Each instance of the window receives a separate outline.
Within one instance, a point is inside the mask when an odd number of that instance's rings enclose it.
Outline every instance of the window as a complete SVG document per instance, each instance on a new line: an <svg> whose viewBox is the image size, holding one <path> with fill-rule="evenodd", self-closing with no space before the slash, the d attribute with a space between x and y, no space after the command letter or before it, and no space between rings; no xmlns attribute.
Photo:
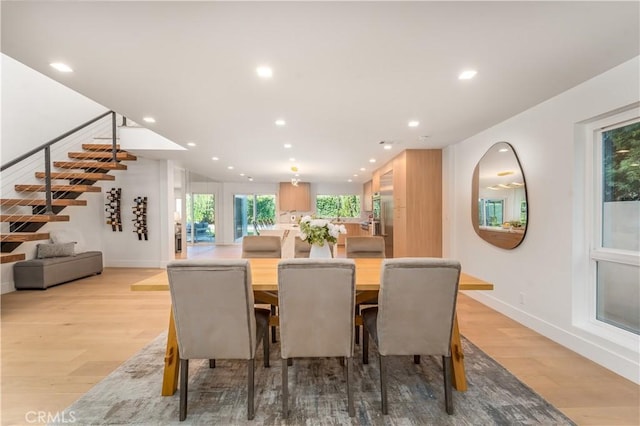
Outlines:
<svg viewBox="0 0 640 426"><path fill-rule="evenodd" d="M356 195L317 195L316 200L316 215L321 218L360 218L360 196Z"/></svg>
<svg viewBox="0 0 640 426"><path fill-rule="evenodd" d="M631 333L640 334L640 117L599 128L594 133L594 215L592 239L592 249L590 255L592 287L595 294L595 305L592 314L597 320Z"/></svg>
<svg viewBox="0 0 640 426"><path fill-rule="evenodd" d="M271 224L275 223L275 194L264 194L260 195L254 194L234 194L234 239L237 241L246 235L256 235L260 226L266 224Z"/></svg>
<svg viewBox="0 0 640 426"><path fill-rule="evenodd" d="M479 226L501 226L503 222L504 199L479 199Z"/></svg>

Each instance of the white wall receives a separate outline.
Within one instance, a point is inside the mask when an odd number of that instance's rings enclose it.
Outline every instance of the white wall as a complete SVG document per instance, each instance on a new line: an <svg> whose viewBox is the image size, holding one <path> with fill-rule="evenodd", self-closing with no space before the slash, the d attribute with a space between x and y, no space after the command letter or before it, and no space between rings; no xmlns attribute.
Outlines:
<svg viewBox="0 0 640 426"><path fill-rule="evenodd" d="M578 130L579 123L638 102L640 97L640 59L636 58L621 65L445 150L445 190L454 191L448 195L444 213L447 256L458 258L466 272L494 283L495 289L490 292L468 292L469 295L579 353L636 382L640 381L637 338L619 339L613 335L599 336L588 331L575 321L573 302L578 288L583 287L585 277L578 273L584 266L587 249L584 238L584 198L579 192L584 186L583 168L574 156L586 142ZM499 141L507 141L513 145L520 159L526 181L529 203L528 229L525 240L515 250L504 250L493 246L480 239L473 230L470 214L472 172L477 163L491 145Z"/></svg>
<svg viewBox="0 0 640 426"><path fill-rule="evenodd" d="M102 183L104 198L110 188L121 188L121 214L123 225L123 232L113 232L111 226L106 224L106 216L104 210L101 212L102 220L101 230L103 246L104 265L110 267L144 267L153 268L164 267L173 257L173 235L174 231L173 218L174 209L173 204L173 168L170 162L141 158L136 161L125 162L129 170L110 173L116 176L116 180ZM139 240L133 224L134 217L133 210L135 197L147 197L147 216L148 240Z"/></svg>
<svg viewBox="0 0 640 426"><path fill-rule="evenodd" d="M108 110L104 107L42 74L16 61L10 57L2 54L1 63L2 68L1 77L2 84L1 103L2 124L0 149L1 163L6 163L36 147L93 118ZM72 73L65 78L74 78Z"/></svg>

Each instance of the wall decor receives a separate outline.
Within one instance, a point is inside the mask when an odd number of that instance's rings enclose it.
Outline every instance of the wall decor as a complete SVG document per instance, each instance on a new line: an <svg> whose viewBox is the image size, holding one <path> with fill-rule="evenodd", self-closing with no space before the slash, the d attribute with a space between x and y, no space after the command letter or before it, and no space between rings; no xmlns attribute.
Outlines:
<svg viewBox="0 0 640 426"><path fill-rule="evenodd" d="M106 223L112 227L112 231L115 232L117 231L122 232L121 207L121 188L111 188L106 194L107 201L105 210L107 215L107 219Z"/></svg>
<svg viewBox="0 0 640 426"><path fill-rule="evenodd" d="M147 221L147 197L136 197L134 200L135 204L133 207L133 212L135 217L133 220L134 224L134 228L133 232L138 234L138 240L142 240L144 236L144 240L148 240Z"/></svg>
<svg viewBox="0 0 640 426"><path fill-rule="evenodd" d="M525 178L520 162L513 146L506 142L499 142L490 147L478 163L473 174L471 207L472 223L475 231L482 239L495 246L505 249L512 249L521 244L525 237L528 223L528 202Z"/></svg>

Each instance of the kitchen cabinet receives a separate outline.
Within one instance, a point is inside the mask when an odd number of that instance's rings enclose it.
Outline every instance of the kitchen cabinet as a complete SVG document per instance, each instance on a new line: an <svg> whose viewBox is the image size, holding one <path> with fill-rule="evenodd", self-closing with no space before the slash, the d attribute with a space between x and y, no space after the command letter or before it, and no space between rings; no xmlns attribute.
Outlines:
<svg viewBox="0 0 640 426"><path fill-rule="evenodd" d="M379 169L375 171L374 171L372 175L372 193L376 193L380 192L380 178L381 174Z"/></svg>
<svg viewBox="0 0 640 426"><path fill-rule="evenodd" d="M301 182L295 186L288 182L281 182L279 186L279 211L290 211L307 212L311 211L310 198L310 184Z"/></svg>
<svg viewBox="0 0 640 426"><path fill-rule="evenodd" d="M442 257L442 154L441 150L407 150L392 159L393 178L393 257L399 257L415 256L422 257ZM385 171L389 167L385 164Z"/></svg>
<svg viewBox="0 0 640 426"><path fill-rule="evenodd" d="M372 187L372 180L369 181L363 184L363 211L367 212L371 212L373 210L372 201L372 194L373 196Z"/></svg>

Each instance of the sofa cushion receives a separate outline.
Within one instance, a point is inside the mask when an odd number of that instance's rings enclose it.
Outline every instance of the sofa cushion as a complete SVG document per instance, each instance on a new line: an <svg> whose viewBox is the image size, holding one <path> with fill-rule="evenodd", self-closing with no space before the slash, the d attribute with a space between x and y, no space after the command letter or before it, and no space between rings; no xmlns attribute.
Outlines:
<svg viewBox="0 0 640 426"><path fill-rule="evenodd" d="M39 259L58 257L72 256L75 254L74 250L75 242L70 242L66 243L59 244L51 243L53 244L43 243L37 244L37 252L36 257Z"/></svg>

